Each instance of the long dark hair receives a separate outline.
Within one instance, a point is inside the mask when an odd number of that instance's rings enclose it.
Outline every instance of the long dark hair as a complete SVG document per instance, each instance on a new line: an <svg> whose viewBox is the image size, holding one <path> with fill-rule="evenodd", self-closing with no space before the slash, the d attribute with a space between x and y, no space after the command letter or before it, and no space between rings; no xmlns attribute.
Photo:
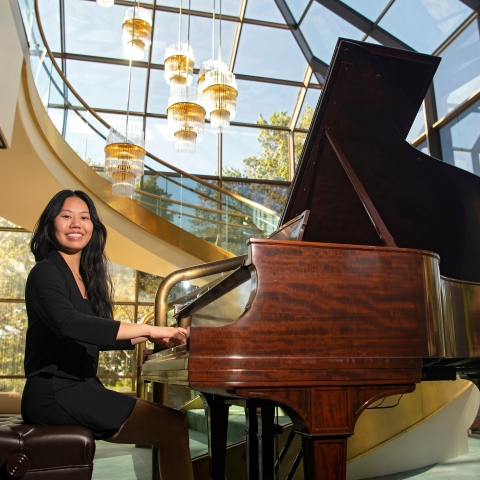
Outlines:
<svg viewBox="0 0 480 480"><path fill-rule="evenodd" d="M107 232L98 215L95 205L89 196L82 191L62 190L51 199L35 226L30 244L31 250L37 262L42 261L52 250L58 250L54 234L54 221L61 211L67 198L77 197L87 204L93 227L92 237L82 251L80 263L80 272L95 315L104 318L113 318L113 288L108 269L108 262L104 252L107 236Z"/></svg>

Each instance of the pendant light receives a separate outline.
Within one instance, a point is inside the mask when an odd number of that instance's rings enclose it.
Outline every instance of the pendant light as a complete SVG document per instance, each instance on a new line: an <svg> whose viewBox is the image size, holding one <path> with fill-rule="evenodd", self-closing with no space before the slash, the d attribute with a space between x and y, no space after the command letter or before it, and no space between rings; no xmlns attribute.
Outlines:
<svg viewBox="0 0 480 480"><path fill-rule="evenodd" d="M126 10L124 20L122 27L122 41L127 58L131 60L143 60L145 48L151 45L152 27L152 17L150 11L140 6L134 6L136 7L131 7Z"/></svg>
<svg viewBox="0 0 480 480"><path fill-rule="evenodd" d="M201 141L203 137L205 117L205 110L199 101L197 88L192 86L175 86L172 90L169 98L167 112L168 124L175 138L175 152L182 155L190 155L196 152L196 141Z"/></svg>
<svg viewBox="0 0 480 480"><path fill-rule="evenodd" d="M174 137L175 145L175 152L181 155L190 155L195 153L197 141L200 141L203 137L205 117L205 111L197 88L190 85L190 81L188 81L188 72L185 70L172 76L170 85L171 93L168 101L167 114L168 125ZM190 41L190 0L189 1L188 30L187 44L181 44L180 40L181 28L181 18L182 4L180 4L179 40L178 45L186 45L185 52L191 52ZM183 57L189 62L193 57L193 51L191 55ZM193 74L193 59L191 62L191 70ZM181 64L178 61L177 66Z"/></svg>
<svg viewBox="0 0 480 480"><path fill-rule="evenodd" d="M218 60L215 60L215 0L214 1L213 11L212 56L212 60L203 63L200 72L198 82L203 98L203 104L205 108L207 119L210 119L211 127L212 131L220 133L229 128L231 120L235 119L238 92L237 85L234 74L228 70L227 65L221 61L221 13L222 9L220 0L219 45L219 49Z"/></svg>
<svg viewBox="0 0 480 480"><path fill-rule="evenodd" d="M144 172L145 145L144 134L143 130L140 126L130 123L130 104L132 69L132 58L130 56L128 77L127 96L126 123L112 126L109 131L104 149L105 153L105 165L104 170L107 177L112 184L112 194L121 197L132 197L135 189L135 183L136 179L142 176ZM131 31L131 38L132 44L137 35L134 27ZM137 13L133 12L133 19Z"/></svg>
<svg viewBox="0 0 480 480"><path fill-rule="evenodd" d="M192 81L193 75L194 58L193 51L189 43L181 42L182 10L182 0L180 0L179 23L178 42L171 44L166 50L164 64L164 74L166 82L172 88L176 86L183 86L190 85ZM188 25L190 25L190 12L189 12L188 21ZM190 0L189 2L189 9L190 11Z"/></svg>

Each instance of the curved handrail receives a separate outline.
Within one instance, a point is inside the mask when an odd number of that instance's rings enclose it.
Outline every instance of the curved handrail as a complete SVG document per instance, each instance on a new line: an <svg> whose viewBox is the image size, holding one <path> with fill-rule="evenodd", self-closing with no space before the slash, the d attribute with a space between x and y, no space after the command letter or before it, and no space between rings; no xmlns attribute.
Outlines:
<svg viewBox="0 0 480 480"><path fill-rule="evenodd" d="M147 156L167 168L183 176L225 195L229 196L235 199L279 218L276 212L266 207L236 193L224 189L208 182L194 175L188 173L150 153L146 152ZM35 17L37 21L37 25L45 48L53 66L64 83L86 110L98 120L101 124L110 130L110 125L88 105L69 82L58 65L54 56L46 40L41 20L38 14L38 0L34 0L35 10ZM63 99L68 102L66 98ZM93 127L89 124L92 129ZM152 169L155 173L157 172Z"/></svg>

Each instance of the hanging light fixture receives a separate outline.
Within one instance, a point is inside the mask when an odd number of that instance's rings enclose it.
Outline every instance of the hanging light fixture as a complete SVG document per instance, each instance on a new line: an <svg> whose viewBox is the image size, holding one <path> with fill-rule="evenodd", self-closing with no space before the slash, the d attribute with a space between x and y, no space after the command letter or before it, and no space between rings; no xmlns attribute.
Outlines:
<svg viewBox="0 0 480 480"><path fill-rule="evenodd" d="M144 140L144 134L142 128L136 125L129 124L127 119L127 123L115 126L110 128L106 143L105 152L106 156L105 161L105 171L107 178L112 182L112 195L130 197L134 194L135 180L144 174L144 159L145 155Z"/></svg>
<svg viewBox="0 0 480 480"><path fill-rule="evenodd" d="M114 0L96 0L99 5L106 8L110 7L114 5Z"/></svg>
<svg viewBox="0 0 480 480"><path fill-rule="evenodd" d="M196 152L196 142L201 140L203 137L205 117L205 110L199 100L198 91L196 87L188 86L177 86L172 89L171 94L169 98L167 112L168 124L175 138L175 152L182 155L190 155Z"/></svg>
<svg viewBox="0 0 480 480"><path fill-rule="evenodd" d="M107 177L112 184L112 191L113 195L123 197L132 197L135 187L135 182L137 178L143 175L144 171L145 143L143 130L140 126L130 123L129 119L132 71L132 63L133 57L130 55L128 76L127 97L126 123L111 127L108 134L105 149L105 163L104 170ZM137 38L138 31L134 27L130 29L130 41L132 45L134 40ZM125 45L125 21L123 27L123 42ZM137 12L133 11L133 16L128 18L137 19ZM136 9L140 7L133 7Z"/></svg>
<svg viewBox="0 0 480 480"><path fill-rule="evenodd" d="M182 155L190 155L196 152L196 145L203 137L205 117L205 110L202 104L202 100L197 88L190 86L193 69L193 54L190 44L190 6L191 0L189 0L188 30L187 43L181 43L181 26L182 4L180 0L179 42L173 45L177 47L177 53L181 50L185 55L169 55L174 51L167 49L165 65L165 77L170 79L171 94L168 101L167 116L168 124L175 141L175 152ZM167 75L167 63L169 66Z"/></svg>
<svg viewBox="0 0 480 480"><path fill-rule="evenodd" d="M235 119L238 92L237 85L234 74L228 70L227 65L221 61L221 17L222 5L220 0L219 45L219 49L218 60L215 60L215 0L214 0L213 13L212 46L212 60L203 63L199 75L198 82L201 93L203 96L203 102L206 112L206 117L210 120L211 128L214 132L220 133L229 128L231 120Z"/></svg>
<svg viewBox="0 0 480 480"><path fill-rule="evenodd" d="M145 48L151 45L152 27L152 17L150 11L140 6L137 6L126 9L124 20L122 27L122 41L127 58L131 60L143 60Z"/></svg>
<svg viewBox="0 0 480 480"><path fill-rule="evenodd" d="M180 0L178 41L166 48L164 66L164 74L167 84L173 88L177 86L187 86L191 84L193 76L194 56L189 40L190 24L190 0L189 1L188 28L188 43L181 42L182 14L182 0Z"/></svg>

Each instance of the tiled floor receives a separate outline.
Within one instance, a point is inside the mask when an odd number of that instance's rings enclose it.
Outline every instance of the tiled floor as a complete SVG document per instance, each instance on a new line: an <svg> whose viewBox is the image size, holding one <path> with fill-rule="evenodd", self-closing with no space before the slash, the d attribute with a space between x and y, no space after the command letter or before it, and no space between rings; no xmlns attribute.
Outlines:
<svg viewBox="0 0 480 480"><path fill-rule="evenodd" d="M130 445L111 444L104 442L97 442L97 450L94 467L93 480L151 480L151 451L148 449L136 448ZM434 465L420 469L387 476L378 477L374 480L402 480L406 479L423 480L478 480L480 476L480 435L471 435L469 439L469 452L459 457Z"/></svg>

